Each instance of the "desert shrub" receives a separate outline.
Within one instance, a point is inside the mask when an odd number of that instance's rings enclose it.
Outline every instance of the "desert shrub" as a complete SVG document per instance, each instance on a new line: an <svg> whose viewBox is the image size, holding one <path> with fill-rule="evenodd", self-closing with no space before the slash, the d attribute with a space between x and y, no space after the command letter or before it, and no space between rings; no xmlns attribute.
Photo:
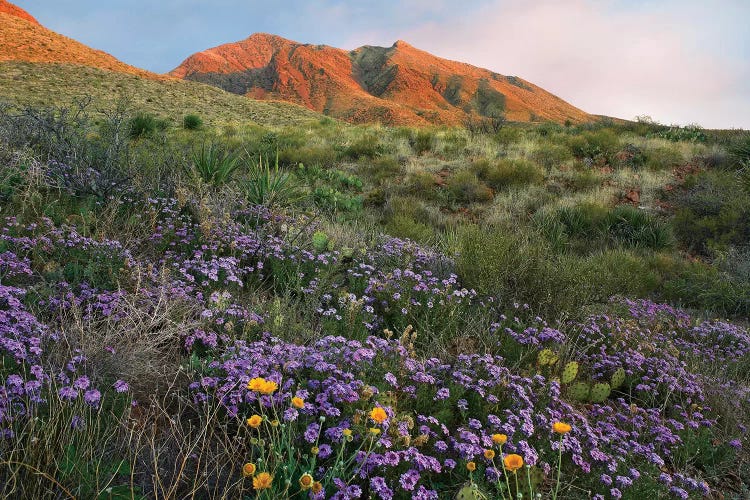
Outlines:
<svg viewBox="0 0 750 500"><path fill-rule="evenodd" d="M531 156L531 159L548 171L555 167L557 167L569 160L573 158L573 156L569 148L563 145L552 144L548 143L542 143L536 147Z"/></svg>
<svg viewBox="0 0 750 500"><path fill-rule="evenodd" d="M690 250L708 256L712 249L721 250L731 245L741 245L750 240L750 195L745 191L733 172L712 171L700 173L689 177L680 191L674 195L675 213L672 223L676 234L681 243Z"/></svg>
<svg viewBox="0 0 750 500"><path fill-rule="evenodd" d="M584 167L566 173L561 179L567 189L577 192L585 191L601 185L602 183L602 176L594 169Z"/></svg>
<svg viewBox="0 0 750 500"><path fill-rule="evenodd" d="M493 198L493 193L491 189L481 182L475 174L469 170L462 170L450 176L446 183L447 190L454 199L461 203L486 202Z"/></svg>
<svg viewBox="0 0 750 500"><path fill-rule="evenodd" d="M750 134L747 133L733 140L728 149L729 156L734 167L739 168L750 168Z"/></svg>
<svg viewBox="0 0 750 500"><path fill-rule="evenodd" d="M167 122L159 119L153 115L145 113L139 113L130 120L129 125L129 135L133 140L151 135L157 131L164 131L168 126Z"/></svg>
<svg viewBox="0 0 750 500"><path fill-rule="evenodd" d="M353 159L366 158L373 158L384 152L384 148L377 135L370 133L366 133L343 149L343 155L347 158Z"/></svg>
<svg viewBox="0 0 750 500"><path fill-rule="evenodd" d="M652 170L667 170L678 166L684 161L681 153L674 148L666 147L657 147L647 151L646 156L646 166Z"/></svg>
<svg viewBox="0 0 750 500"><path fill-rule="evenodd" d="M499 190L512 186L520 186L534 184L540 184L544 179L544 174L540 168L532 162L520 159L505 159L495 162L490 162L487 160L480 160L473 163L471 168L481 180L494 189Z"/></svg>
<svg viewBox="0 0 750 500"><path fill-rule="evenodd" d="M728 316L750 317L750 281L731 275L716 268L699 262L681 264L665 281L661 290L662 299L689 307Z"/></svg>
<svg viewBox="0 0 750 500"><path fill-rule="evenodd" d="M457 130L452 130L441 137L438 143L442 144L442 148L439 148L444 156L453 158L462 156L465 152L468 144L468 139L464 134Z"/></svg>
<svg viewBox="0 0 750 500"><path fill-rule="evenodd" d="M435 132L428 130L419 130L410 136L409 141L412 148L417 155L421 155L434 149L436 142Z"/></svg>
<svg viewBox="0 0 750 500"><path fill-rule="evenodd" d="M362 168L367 175L377 184L386 184L393 181L401 174L402 168L397 159L391 156L382 156L365 162Z"/></svg>
<svg viewBox="0 0 750 500"><path fill-rule="evenodd" d="M183 128L187 130L196 130L200 129L203 125L203 120L198 115L194 114L187 114L183 119Z"/></svg>
<svg viewBox="0 0 750 500"><path fill-rule="evenodd" d="M618 151L614 158L613 164L618 167L625 167L633 169L637 169L643 166L646 161L646 155L642 149L631 143L627 143L620 151Z"/></svg>
<svg viewBox="0 0 750 500"><path fill-rule="evenodd" d="M568 141L568 145L574 156L579 159L586 158L596 159L601 157L608 162L619 149L619 137L609 129L604 129L593 132L587 132L583 134L569 137Z"/></svg>
<svg viewBox="0 0 750 500"><path fill-rule="evenodd" d="M240 167L240 157L235 153L227 150L217 143L203 143L200 148L193 151L192 156L192 161L188 168L188 173L197 177L207 184L220 185L229 181L234 173Z"/></svg>
<svg viewBox="0 0 750 500"><path fill-rule="evenodd" d="M658 250L670 247L673 243L673 236L669 226L659 221L655 217L640 209L627 205L619 205L610 211L602 222L603 233L620 244L633 247L648 248L654 250Z"/></svg>
<svg viewBox="0 0 750 500"><path fill-rule="evenodd" d="M499 145L507 147L508 145L513 144L519 142L523 138L524 134L520 128L508 126L503 128L493 135L493 138Z"/></svg>
<svg viewBox="0 0 750 500"><path fill-rule="evenodd" d="M278 154L280 166L295 166L299 164L303 164L309 166L313 165L324 166L329 166L334 164L338 159L338 153L330 146L316 146L307 145L299 147L290 147L279 150Z"/></svg>
<svg viewBox="0 0 750 500"><path fill-rule="evenodd" d="M430 198L431 193L435 192L436 184L435 177L431 173L424 171L415 171L407 176L404 182L404 187L406 191L412 194L426 198Z"/></svg>
<svg viewBox="0 0 750 500"><path fill-rule="evenodd" d="M405 238L424 243L429 243L433 241L435 237L435 230L431 226L415 220L411 217L406 215L397 215L389 220L385 227L387 233L400 238Z"/></svg>
<svg viewBox="0 0 750 500"><path fill-rule="evenodd" d="M296 189L292 182L290 173L280 169L278 156L272 168L268 158L259 158L257 163L250 168L247 180L241 183L241 188L248 202L254 205L264 205L270 207L286 206L299 197Z"/></svg>

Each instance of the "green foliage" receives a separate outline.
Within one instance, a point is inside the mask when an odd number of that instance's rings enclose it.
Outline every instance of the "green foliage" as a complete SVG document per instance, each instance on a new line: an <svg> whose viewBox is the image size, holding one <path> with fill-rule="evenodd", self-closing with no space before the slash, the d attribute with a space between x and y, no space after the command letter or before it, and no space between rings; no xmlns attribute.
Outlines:
<svg viewBox="0 0 750 500"><path fill-rule="evenodd" d="M612 374L610 380L610 384L612 389L616 389L620 387L624 383L626 374L624 368L620 367Z"/></svg>
<svg viewBox="0 0 750 500"><path fill-rule="evenodd" d="M200 129L203 125L203 120L198 115L194 114L187 114L183 119L183 128L187 130L196 130Z"/></svg>
<svg viewBox="0 0 750 500"><path fill-rule="evenodd" d="M536 147L532 154L531 158L548 172L553 168L560 166L574 157L571 151L567 146L548 143L542 143Z"/></svg>
<svg viewBox="0 0 750 500"><path fill-rule="evenodd" d="M501 190L511 186L519 186L542 183L544 179L544 173L535 163L521 159L504 159L494 162L490 162L487 160L480 160L473 163L471 169L479 178L493 189L497 190Z"/></svg>
<svg viewBox="0 0 750 500"><path fill-rule="evenodd" d="M602 223L605 234L622 244L627 246L657 250L668 248L673 245L673 236L668 226L659 221L653 216L644 211L629 205L619 205L609 212Z"/></svg>
<svg viewBox="0 0 750 500"><path fill-rule="evenodd" d="M344 156L351 159L368 158L373 158L384 152L384 149L377 136L372 133L366 133L346 147L343 151Z"/></svg>
<svg viewBox="0 0 750 500"><path fill-rule="evenodd" d="M316 251L321 252L329 251L329 247L332 243L329 238L328 235L321 231L316 231L312 237L312 241L313 247Z"/></svg>
<svg viewBox="0 0 750 500"><path fill-rule="evenodd" d="M486 202L493 198L493 193L491 189L480 181L475 174L468 170L462 170L449 177L446 184L447 189L453 199L461 203Z"/></svg>
<svg viewBox="0 0 750 500"><path fill-rule="evenodd" d="M587 132L581 135L571 135L568 140L568 145L574 156L579 159L588 158L595 160L599 158L605 161L609 161L619 149L620 140L615 133L608 129L604 129L594 132Z"/></svg>
<svg viewBox="0 0 750 500"><path fill-rule="evenodd" d="M746 169L750 168L750 134L747 133L734 140L728 149L729 156L731 159L734 167L740 169Z"/></svg>
<svg viewBox="0 0 750 500"><path fill-rule="evenodd" d="M569 396L576 401L583 402L588 401L591 389L590 385L585 382L577 382L569 387L567 390L568 397Z"/></svg>
<svg viewBox="0 0 750 500"><path fill-rule="evenodd" d="M673 148L665 147L659 147L647 151L645 166L652 170L668 170L676 167L683 163L683 158L680 152Z"/></svg>
<svg viewBox="0 0 750 500"><path fill-rule="evenodd" d="M158 119L153 115L145 113L139 113L129 121L129 135L133 140L151 135L157 131L162 131L167 129L168 125L166 121Z"/></svg>
<svg viewBox="0 0 750 500"><path fill-rule="evenodd" d="M335 212L358 212L362 210L363 206L363 197L360 195L350 195L331 187L317 187L313 193L313 198L318 207L325 210Z"/></svg>
<svg viewBox="0 0 750 500"><path fill-rule="evenodd" d="M203 143L199 149L193 151L189 173L199 178L205 183L218 186L229 181L240 165L240 159L238 155L225 149L217 143L213 142L209 144Z"/></svg>
<svg viewBox="0 0 750 500"><path fill-rule="evenodd" d="M267 158L259 157L258 162L252 166L248 174L248 178L240 185L248 201L253 204L275 207L284 206L297 199L298 195L295 187L291 182L291 175L279 168L278 155L272 169Z"/></svg>
<svg viewBox="0 0 750 500"><path fill-rule="evenodd" d="M421 155L434 149L436 140L434 132L427 130L420 130L410 136L410 144L416 154Z"/></svg>
<svg viewBox="0 0 750 500"><path fill-rule="evenodd" d="M695 124L682 127L673 125L667 128L648 135L650 137L656 137L666 139L675 142L687 141L688 142L705 142L708 138L708 137L700 126Z"/></svg>

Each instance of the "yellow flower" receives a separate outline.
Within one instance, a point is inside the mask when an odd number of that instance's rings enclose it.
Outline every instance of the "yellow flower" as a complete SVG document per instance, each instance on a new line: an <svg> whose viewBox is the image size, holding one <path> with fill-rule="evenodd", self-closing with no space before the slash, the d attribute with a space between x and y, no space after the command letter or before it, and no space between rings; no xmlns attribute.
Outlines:
<svg viewBox="0 0 750 500"><path fill-rule="evenodd" d="M554 432L560 434L565 434L571 431L571 427L569 424L561 422L555 422L552 427Z"/></svg>
<svg viewBox="0 0 750 500"><path fill-rule="evenodd" d="M485 449L484 452L484 457L489 460L490 460L494 459L495 455L495 451L491 449Z"/></svg>
<svg viewBox="0 0 750 500"><path fill-rule="evenodd" d="M256 471L256 465L253 463L245 463L242 469L242 473L244 477L250 477L254 475Z"/></svg>
<svg viewBox="0 0 750 500"><path fill-rule="evenodd" d="M505 444L507 441L507 435L503 434L493 434L492 436L492 440L494 444L501 445Z"/></svg>
<svg viewBox="0 0 750 500"><path fill-rule="evenodd" d="M369 430L371 434L376 435L380 434L381 430L377 428L370 428Z"/></svg>
<svg viewBox="0 0 750 500"><path fill-rule="evenodd" d="M470 462L467 462L466 467L468 471L472 472L476 470L476 463L472 461L468 461Z"/></svg>
<svg viewBox="0 0 750 500"><path fill-rule="evenodd" d="M273 427L277 427L281 424L280 423L278 419L273 419L275 420L270 421L270 425Z"/></svg>
<svg viewBox="0 0 750 500"><path fill-rule="evenodd" d="M382 424L388 417L387 413L383 408L379 407L375 407L370 413L370 418L378 424Z"/></svg>
<svg viewBox="0 0 750 500"><path fill-rule="evenodd" d="M308 473L305 473L300 477L299 482L300 486L303 490L307 490L311 488L312 487L314 482L313 479L312 475Z"/></svg>
<svg viewBox="0 0 750 500"><path fill-rule="evenodd" d="M252 379L248 382L247 387L250 390L258 392L263 386L266 382L264 378L260 377L257 377Z"/></svg>
<svg viewBox="0 0 750 500"><path fill-rule="evenodd" d="M303 408L305 403L303 399L299 397L293 397L291 400L292 406L299 409Z"/></svg>
<svg viewBox="0 0 750 500"><path fill-rule="evenodd" d="M277 383L272 381L268 381L261 377L257 377L250 380L247 385L247 389L264 394L271 394L276 391L278 387Z"/></svg>
<svg viewBox="0 0 750 500"><path fill-rule="evenodd" d="M263 384L262 388L259 391L260 393L266 395L271 394L277 390L278 386L279 385L275 382L271 381L267 381Z"/></svg>
<svg viewBox="0 0 750 500"><path fill-rule="evenodd" d="M322 485L319 481L315 481L312 486L312 491L314 494L318 494L319 493L323 490L323 486Z"/></svg>
<svg viewBox="0 0 750 500"><path fill-rule="evenodd" d="M505 456L504 461L505 468L515 473L519 469L523 466L524 462L521 456L517 454L510 454Z"/></svg>
<svg viewBox="0 0 750 500"><path fill-rule="evenodd" d="M256 490L260 490L270 488L273 478L268 472L262 472L253 478L253 488Z"/></svg>
<svg viewBox="0 0 750 500"><path fill-rule="evenodd" d="M311 454L314 455L318 455L319 451L319 447L315 446L314 445L311 449Z"/></svg>
<svg viewBox="0 0 750 500"><path fill-rule="evenodd" d="M343 436L348 437L352 436L352 430L348 428L344 429L342 431Z"/></svg>
<svg viewBox="0 0 750 500"><path fill-rule="evenodd" d="M253 428L258 428L261 424L263 420L263 417L259 415L255 414L246 420L248 426L252 427Z"/></svg>

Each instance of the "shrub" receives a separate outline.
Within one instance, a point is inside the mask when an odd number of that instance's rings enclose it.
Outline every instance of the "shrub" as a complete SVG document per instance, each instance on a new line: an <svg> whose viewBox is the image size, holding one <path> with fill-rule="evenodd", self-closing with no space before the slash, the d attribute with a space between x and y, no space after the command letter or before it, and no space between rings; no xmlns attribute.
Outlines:
<svg viewBox="0 0 750 500"><path fill-rule="evenodd" d="M548 171L554 167L558 167L567 161L573 158L573 156L569 148L563 145L544 143L537 146L533 152L531 158Z"/></svg>
<svg viewBox="0 0 750 500"><path fill-rule="evenodd" d="M271 207L287 205L298 197L296 190L290 181L291 177L289 173L280 170L279 165L278 156L272 169L267 158L259 157L258 161L250 170L248 179L241 185L247 199L251 204Z"/></svg>
<svg viewBox="0 0 750 500"><path fill-rule="evenodd" d="M208 144L204 143L198 150L193 152L189 173L196 175L204 182L209 184L220 185L226 183L231 177L240 164L240 158L234 153L223 149L222 147L215 143Z"/></svg>
<svg viewBox="0 0 750 500"><path fill-rule="evenodd" d="M197 130L201 128L203 124L203 120L199 116L195 114L188 114L183 119L183 128L187 130Z"/></svg>
<svg viewBox="0 0 750 500"><path fill-rule="evenodd" d="M481 182L474 173L468 170L463 170L448 178L447 183L447 188L452 197L457 201L461 203L486 202L491 200L493 196L492 190Z"/></svg>
<svg viewBox="0 0 750 500"><path fill-rule="evenodd" d="M673 237L669 227L659 221L655 217L640 209L627 205L619 205L609 212L602 222L605 234L622 244L634 247L648 248L654 250L658 250L670 247L673 243Z"/></svg>
<svg viewBox="0 0 750 500"><path fill-rule="evenodd" d="M383 152L383 147L380 143L378 138L375 134L367 133L346 147L343 151L344 156L351 159L366 158L372 158Z"/></svg>
<svg viewBox="0 0 750 500"><path fill-rule="evenodd" d="M544 173L538 166L528 160L516 159L513 160L505 159L492 164L485 160L481 160L472 164L472 169L479 177L483 181L495 190L499 190L516 185L520 186L534 184L540 184L544 179Z"/></svg>
<svg viewBox="0 0 750 500"><path fill-rule="evenodd" d="M647 151L646 158L646 166L652 170L668 170L678 166L684 161L681 153L674 148L666 147L659 147Z"/></svg>
<svg viewBox="0 0 750 500"><path fill-rule="evenodd" d="M159 130L165 130L168 126L166 121L157 119L156 117L150 114L140 113L131 119L129 125L129 135L132 139L136 139L148 136Z"/></svg>
<svg viewBox="0 0 750 500"><path fill-rule="evenodd" d="M434 132L427 130L419 130L418 132L410 137L410 144L416 154L421 155L434 149L436 140Z"/></svg>

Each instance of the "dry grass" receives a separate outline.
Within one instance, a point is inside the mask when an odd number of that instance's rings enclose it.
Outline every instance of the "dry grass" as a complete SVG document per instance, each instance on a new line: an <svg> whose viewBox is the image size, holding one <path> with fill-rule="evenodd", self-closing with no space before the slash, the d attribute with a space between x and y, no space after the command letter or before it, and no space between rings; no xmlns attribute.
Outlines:
<svg viewBox="0 0 750 500"><path fill-rule="evenodd" d="M180 126L185 114L198 114L208 126L219 126L229 123L254 123L269 126L303 125L322 120L323 116L300 106L287 103L268 101L258 101L229 93L214 87L198 83L178 80L159 81L132 75L71 64L10 62L1 62L0 67L0 95L3 100L17 105L43 107L53 105L69 105L74 99L89 95L93 98L93 108L100 110L115 109L119 100L128 99L136 110L153 114Z"/></svg>

